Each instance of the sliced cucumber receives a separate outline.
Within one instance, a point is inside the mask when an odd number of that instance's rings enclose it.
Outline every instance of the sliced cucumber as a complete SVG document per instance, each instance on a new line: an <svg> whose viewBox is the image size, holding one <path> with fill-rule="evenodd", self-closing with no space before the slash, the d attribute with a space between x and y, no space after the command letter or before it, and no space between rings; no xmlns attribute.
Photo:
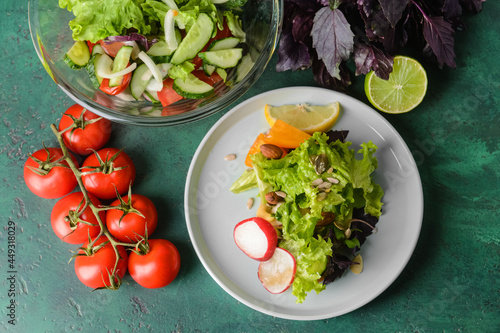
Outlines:
<svg viewBox="0 0 500 333"><path fill-rule="evenodd" d="M102 54L96 53L97 54L93 54L86 66L86 70L92 83L96 89L99 88L102 82L103 78L97 75L96 70L96 65L100 57L102 57Z"/></svg>
<svg viewBox="0 0 500 333"><path fill-rule="evenodd" d="M200 52L198 55L203 61L210 65L220 68L230 68L236 66L242 57L242 48L232 48L234 49L229 49L214 51Z"/></svg>
<svg viewBox="0 0 500 333"><path fill-rule="evenodd" d="M113 63L112 72L115 73L124 70L128 66L133 49L133 46L122 46L118 51L114 59ZM123 80L123 76L113 78L109 80L109 87L120 86Z"/></svg>
<svg viewBox="0 0 500 333"><path fill-rule="evenodd" d="M68 51L65 55L63 59L70 68L75 69L80 69L86 66L90 59L90 52L87 44L83 41L76 41L73 45Z"/></svg>
<svg viewBox="0 0 500 333"><path fill-rule="evenodd" d="M171 60L171 63L178 65L187 60L192 59L201 51L211 38L215 25L210 16L205 13L200 13L196 21L190 29L186 36L181 41Z"/></svg>
<svg viewBox="0 0 500 333"><path fill-rule="evenodd" d="M228 74L227 76L227 74L226 70L221 68L216 68L216 72L223 80L223 82L226 82Z"/></svg>
<svg viewBox="0 0 500 333"><path fill-rule="evenodd" d="M246 55L242 57L241 61L236 69L236 78L235 83L240 82L248 73L251 69L253 67L254 63L250 54L246 54Z"/></svg>
<svg viewBox="0 0 500 333"><path fill-rule="evenodd" d="M216 67L211 65L204 61L202 65L202 68L205 74L208 76L212 75L216 68Z"/></svg>
<svg viewBox="0 0 500 333"><path fill-rule="evenodd" d="M150 56L151 60L156 64L166 63L170 63L172 56L170 55L166 55L168 56Z"/></svg>
<svg viewBox="0 0 500 333"><path fill-rule="evenodd" d="M174 80L173 85L173 89L180 95L186 98L191 98L195 99L204 98L210 96L214 92L214 88L209 84L202 81L195 76L190 72L185 80L178 78Z"/></svg>
<svg viewBox="0 0 500 333"><path fill-rule="evenodd" d="M161 40L152 45L146 53L150 56L170 56L173 52L164 40Z"/></svg>
<svg viewBox="0 0 500 333"><path fill-rule="evenodd" d="M130 84L130 88L132 96L137 100L139 100L144 92L152 76L152 74L147 65L143 64L137 67L133 73Z"/></svg>
<svg viewBox="0 0 500 333"><path fill-rule="evenodd" d="M240 42L239 38L233 37L227 37L222 39L216 40L210 44L210 45L207 49L207 51L214 51L226 49L231 49L236 47Z"/></svg>

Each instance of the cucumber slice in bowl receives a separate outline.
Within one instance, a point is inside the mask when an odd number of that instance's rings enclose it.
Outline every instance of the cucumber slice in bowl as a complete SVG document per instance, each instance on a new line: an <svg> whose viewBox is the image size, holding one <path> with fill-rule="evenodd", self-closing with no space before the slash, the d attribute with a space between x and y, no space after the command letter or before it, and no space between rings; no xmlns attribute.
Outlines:
<svg viewBox="0 0 500 333"><path fill-rule="evenodd" d="M65 55L63 59L70 68L75 69L80 69L86 66L90 59L90 52L88 46L86 42L80 41L76 41L73 45L68 51Z"/></svg>
<svg viewBox="0 0 500 333"><path fill-rule="evenodd" d="M220 68L230 68L236 66L242 57L243 51L241 48L234 48L232 49L227 49L214 51L200 52L198 55L203 61L210 65Z"/></svg>
<svg viewBox="0 0 500 333"><path fill-rule="evenodd" d="M132 46L122 46L117 53L114 59L113 63L112 72L115 73L119 72L125 69L128 65L132 54L133 48ZM123 76L110 79L109 83L109 87L118 86L122 84Z"/></svg>
<svg viewBox="0 0 500 333"><path fill-rule="evenodd" d="M217 40L213 41L207 49L207 51L214 51L226 49L231 49L236 47L240 42L239 38L235 37L227 37Z"/></svg>
<svg viewBox="0 0 500 333"><path fill-rule="evenodd" d="M184 81L180 78L176 78L173 83L173 88L177 93L185 98L197 99L204 98L209 96L214 93L214 88L209 84L204 82L199 79L194 75L190 73Z"/></svg>
<svg viewBox="0 0 500 333"><path fill-rule="evenodd" d="M200 13L196 21L182 40L171 58L171 63L177 65L187 60L195 58L198 53L202 50L211 38L215 25L210 16L205 13Z"/></svg>

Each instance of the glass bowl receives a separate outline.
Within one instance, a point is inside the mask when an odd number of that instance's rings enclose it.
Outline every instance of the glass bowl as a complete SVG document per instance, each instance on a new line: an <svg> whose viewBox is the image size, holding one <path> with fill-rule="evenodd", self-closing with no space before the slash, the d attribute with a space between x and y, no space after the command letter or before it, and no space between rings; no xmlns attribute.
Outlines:
<svg viewBox="0 0 500 333"><path fill-rule="evenodd" d="M254 64L245 76L236 83L236 77L235 70L228 71L227 84L221 83L215 87L215 93L205 99L185 99L166 107L155 105L147 101L126 100L122 98L108 95L94 88L85 70L72 70L63 60L64 55L74 43L69 23L74 17L73 13L59 7L57 0L30 0L28 4L29 23L32 40L39 58L47 72L60 88L72 99L77 103L97 114L116 122L134 125L149 126L166 126L187 123L209 116L222 110L234 102L245 93L256 82L267 66L277 45L281 26L283 7L283 0L248 0L240 16L243 28L246 33L246 52L250 54Z"/></svg>

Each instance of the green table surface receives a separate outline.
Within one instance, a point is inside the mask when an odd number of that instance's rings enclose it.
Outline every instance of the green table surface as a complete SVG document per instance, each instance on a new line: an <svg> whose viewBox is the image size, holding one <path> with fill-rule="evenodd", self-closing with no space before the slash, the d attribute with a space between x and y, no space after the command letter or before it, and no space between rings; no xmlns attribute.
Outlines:
<svg viewBox="0 0 500 333"><path fill-rule="evenodd" d="M116 124L108 146L124 147L136 163L138 177L133 191L150 197L159 209L160 225L155 233L158 238L167 238L178 247L182 258L181 270L175 281L165 288L153 290L141 288L127 275L119 291L92 291L78 282L68 258L75 247L59 241L51 229L50 212L56 200L39 199L29 191L23 180L22 167L29 154L40 148L43 141L49 147L57 144L49 126L59 120L62 112L73 103L46 74L34 50L29 32L26 3L11 0L0 2L1 59L0 64L0 209L0 331L23 332L286 332L500 332L499 291L500 283L499 264L500 236L499 220L500 174L500 37L500 0L485 1L481 14L464 17L467 29L456 34L456 69L440 69L420 58L428 73L429 89L423 103L412 112L400 115L383 115L401 134L415 157L423 184L425 203L423 225L417 246L406 268L391 286L370 303L350 313L326 320L296 321L272 317L253 310L227 294L209 275L197 257L187 231L183 209L184 184L192 156L206 133L230 108L195 123L173 127L147 128ZM316 86L310 71L275 73L276 55L260 79L237 103L263 92L287 86ZM13 287L9 281L8 250L8 221L15 221L15 279ZM362 88L364 76L356 77L347 93L368 104ZM15 301L15 325L9 324L11 303Z"/></svg>

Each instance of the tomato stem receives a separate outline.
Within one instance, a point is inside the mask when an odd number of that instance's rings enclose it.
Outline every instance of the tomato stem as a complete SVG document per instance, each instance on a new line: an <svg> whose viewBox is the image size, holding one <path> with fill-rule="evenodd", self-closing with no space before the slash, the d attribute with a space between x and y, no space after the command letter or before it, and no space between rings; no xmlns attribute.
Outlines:
<svg viewBox="0 0 500 333"><path fill-rule="evenodd" d="M80 189L84 197L86 204L91 210L99 224L100 230L99 234L93 239L89 239L89 244L87 249L82 249L85 253L75 255L70 260L79 255L91 255L108 243L112 246L116 256L115 263L112 272L106 272L109 276L110 286L103 287L110 290L117 290L121 284L121 280L117 274L117 269L120 258L118 246L122 246L131 248L135 248L138 244L128 243L123 243L119 242L113 237L100 217L99 212L110 208L110 206L101 206L97 207L93 204L87 191L84 186L82 178L83 173L81 171L74 162L64 142L62 134L67 130L59 132L54 123L50 127L57 139L64 156L57 161L58 166L62 160L66 161L69 167L73 171ZM104 235L108 240L96 246L95 245L96 241ZM110 159L111 163L114 160L115 156Z"/></svg>

